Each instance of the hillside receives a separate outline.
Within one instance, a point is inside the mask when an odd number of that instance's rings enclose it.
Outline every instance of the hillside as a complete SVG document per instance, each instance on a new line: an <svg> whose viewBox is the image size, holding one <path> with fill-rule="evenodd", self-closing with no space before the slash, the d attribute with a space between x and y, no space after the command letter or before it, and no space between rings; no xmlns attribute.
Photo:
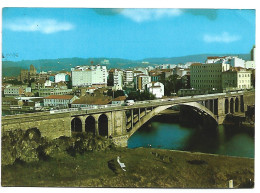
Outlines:
<svg viewBox="0 0 260 193"><path fill-rule="evenodd" d="M190 62L204 62L208 56L216 56L231 55L229 54L225 54L221 55L217 54L202 54L198 55L191 55L178 57L164 58L146 58L142 60L130 60L126 59L116 58L76 58L78 57L70 58L47 59L33 60L29 60L15 61L17 62L11 61L2 61L2 70L3 76L18 76L21 69L29 69L29 67L32 63L35 66L38 72L43 71L56 71L65 70L70 71L71 68L80 65L89 65L93 60L93 65L98 64L105 59L109 59L110 63L107 67L108 69L113 68L122 68L122 69L135 67L139 66L140 67L144 67L149 65L153 66L156 64L162 64L169 63L174 64ZM250 60L250 54L239 54L239 56L245 60ZM149 64L142 64L143 61L149 62Z"/></svg>

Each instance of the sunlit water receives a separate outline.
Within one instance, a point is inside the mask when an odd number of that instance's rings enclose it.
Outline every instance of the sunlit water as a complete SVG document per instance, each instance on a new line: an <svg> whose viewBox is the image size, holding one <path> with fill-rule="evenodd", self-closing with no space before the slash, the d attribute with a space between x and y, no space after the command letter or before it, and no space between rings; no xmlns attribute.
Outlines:
<svg viewBox="0 0 260 193"><path fill-rule="evenodd" d="M144 147L148 147L150 145L154 148L169 149L187 151L207 153L226 155L232 156L247 157L254 158L254 132L252 128L239 128L235 126L225 126L221 125L216 128L203 128L200 126L184 126L178 123L166 123L156 120L158 121L152 121L142 127L136 132L132 135L128 141L128 148Z"/></svg>

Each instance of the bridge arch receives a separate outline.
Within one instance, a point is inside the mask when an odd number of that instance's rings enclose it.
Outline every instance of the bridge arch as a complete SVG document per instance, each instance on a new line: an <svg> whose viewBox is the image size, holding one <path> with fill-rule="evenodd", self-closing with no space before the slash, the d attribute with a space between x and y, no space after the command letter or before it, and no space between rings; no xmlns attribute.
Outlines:
<svg viewBox="0 0 260 193"><path fill-rule="evenodd" d="M82 122L80 118L76 117L72 119L71 122L71 131L74 132L82 132Z"/></svg>
<svg viewBox="0 0 260 193"><path fill-rule="evenodd" d="M85 121L85 132L90 133L96 134L95 133L95 128L96 126L95 125L96 121L94 117L90 115L90 116L87 117Z"/></svg>
<svg viewBox="0 0 260 193"><path fill-rule="evenodd" d="M104 136L108 137L108 118L106 114L103 114L99 116L98 121L98 126L99 134L100 136Z"/></svg>
<svg viewBox="0 0 260 193"><path fill-rule="evenodd" d="M146 115L138 122L134 125L134 126L129 132L129 137L135 132L145 123L158 114L162 111L174 106L179 105L181 104L172 104L174 105L170 105L160 106L155 108ZM218 118L214 115L214 113L209 110L209 109L202 105L196 102L190 102L188 103L184 103L180 105L183 105L190 106L200 110L207 114L211 117L217 122L218 122Z"/></svg>

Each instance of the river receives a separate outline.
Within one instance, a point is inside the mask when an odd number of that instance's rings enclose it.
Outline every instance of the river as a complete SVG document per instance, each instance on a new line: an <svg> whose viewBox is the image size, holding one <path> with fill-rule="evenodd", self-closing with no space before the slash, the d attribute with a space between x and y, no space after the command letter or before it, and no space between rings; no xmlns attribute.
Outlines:
<svg viewBox="0 0 260 193"><path fill-rule="evenodd" d="M203 128L202 126L198 125L181 124L176 117L171 120L170 121L168 116L163 115L153 119L146 124L142 126L139 130L132 135L128 141L128 148L144 147L148 147L148 144L155 148L168 149L186 151L207 153L224 155L233 156L254 158L254 128L249 128L234 126L228 126L220 125L216 127L208 128Z"/></svg>

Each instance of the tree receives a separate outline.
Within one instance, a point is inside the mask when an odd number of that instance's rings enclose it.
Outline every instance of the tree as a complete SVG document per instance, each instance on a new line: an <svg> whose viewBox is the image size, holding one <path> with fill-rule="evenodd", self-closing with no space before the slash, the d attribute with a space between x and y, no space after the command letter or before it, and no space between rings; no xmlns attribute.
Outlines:
<svg viewBox="0 0 260 193"><path fill-rule="evenodd" d="M112 91L112 89L109 89L107 93L107 96L111 96L115 98L119 97L120 96L125 96L125 94L123 90Z"/></svg>
<svg viewBox="0 0 260 193"><path fill-rule="evenodd" d="M68 80L67 85L68 89L72 89L72 80L70 75L69 77L69 82Z"/></svg>
<svg viewBox="0 0 260 193"><path fill-rule="evenodd" d="M183 85L181 78L176 74L169 76L167 80L165 80L163 84L164 84L165 88L165 95L170 96L172 92L173 93L177 93L179 89L184 88L185 88L185 85Z"/></svg>
<svg viewBox="0 0 260 193"><path fill-rule="evenodd" d="M133 100L138 101L151 100L155 99L155 96L149 92L147 91L142 92L138 91L132 91L134 92L130 92L128 95L127 100Z"/></svg>

